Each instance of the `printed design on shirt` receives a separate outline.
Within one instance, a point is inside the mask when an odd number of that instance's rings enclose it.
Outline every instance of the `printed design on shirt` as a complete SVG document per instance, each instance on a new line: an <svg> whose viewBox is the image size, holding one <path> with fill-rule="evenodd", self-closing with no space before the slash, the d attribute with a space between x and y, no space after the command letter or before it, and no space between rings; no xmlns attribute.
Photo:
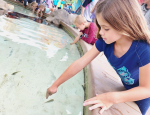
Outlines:
<svg viewBox="0 0 150 115"><path fill-rule="evenodd" d="M85 34L85 32L83 36L86 38L88 38L88 34Z"/></svg>
<svg viewBox="0 0 150 115"><path fill-rule="evenodd" d="M130 77L131 75L127 68L124 66L122 67L118 69L117 68L117 72L121 78L124 83L128 85L133 85L134 83L134 79L133 79Z"/></svg>

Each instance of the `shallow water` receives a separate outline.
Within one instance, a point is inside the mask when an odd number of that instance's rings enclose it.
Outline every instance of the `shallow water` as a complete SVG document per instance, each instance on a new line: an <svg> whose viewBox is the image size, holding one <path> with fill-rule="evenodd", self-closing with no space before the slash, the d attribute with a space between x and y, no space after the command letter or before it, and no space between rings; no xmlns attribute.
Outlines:
<svg viewBox="0 0 150 115"><path fill-rule="evenodd" d="M53 26L45 26L47 25L37 23L31 20L22 18L18 20L19 19L14 19L8 18L4 16L0 16L0 55L1 53L0 60L0 96L0 115L66 115L70 114L75 115L83 115L83 108L84 92L82 86L84 83L83 75L83 71L80 72L71 79L66 82L59 87L57 93L51 96L50 96L48 100L45 99L46 89L51 86L54 81L62 74L69 65L80 57L79 51L77 49L76 45L68 45L73 41L71 37L65 32L61 29L57 28ZM34 16L30 11L27 11L22 8L17 6L14 10L27 15ZM51 99L55 100L45 103L47 101ZM21 8L22 11L18 9Z"/></svg>

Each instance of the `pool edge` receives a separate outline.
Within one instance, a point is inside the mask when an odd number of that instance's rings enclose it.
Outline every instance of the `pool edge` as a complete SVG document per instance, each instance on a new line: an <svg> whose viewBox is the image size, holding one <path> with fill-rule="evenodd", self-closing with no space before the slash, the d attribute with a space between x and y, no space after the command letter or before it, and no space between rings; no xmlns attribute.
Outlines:
<svg viewBox="0 0 150 115"><path fill-rule="evenodd" d="M94 96L94 91L92 91L93 84L92 84L93 82L91 81L93 81L91 76L90 69L90 65L88 65L83 69L84 73L84 85L85 83L84 88L84 100L86 100ZM61 21L60 23L63 29L73 38L75 38L78 34L79 32L75 29L65 23ZM79 51L81 56L83 56L87 51L84 46L85 45L80 45L86 43L81 40L80 41L76 43L76 45ZM92 115L91 111L88 110L88 106L86 107L84 107L83 114L84 115ZM86 50L83 50L84 49Z"/></svg>

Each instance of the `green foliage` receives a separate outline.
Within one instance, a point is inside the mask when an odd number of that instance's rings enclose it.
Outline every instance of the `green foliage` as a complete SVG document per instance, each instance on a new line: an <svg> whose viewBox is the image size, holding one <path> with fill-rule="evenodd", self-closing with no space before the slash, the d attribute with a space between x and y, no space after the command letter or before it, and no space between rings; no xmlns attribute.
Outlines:
<svg viewBox="0 0 150 115"><path fill-rule="evenodd" d="M71 2L71 4L75 1L73 0L66 0L66 4L70 4Z"/></svg>

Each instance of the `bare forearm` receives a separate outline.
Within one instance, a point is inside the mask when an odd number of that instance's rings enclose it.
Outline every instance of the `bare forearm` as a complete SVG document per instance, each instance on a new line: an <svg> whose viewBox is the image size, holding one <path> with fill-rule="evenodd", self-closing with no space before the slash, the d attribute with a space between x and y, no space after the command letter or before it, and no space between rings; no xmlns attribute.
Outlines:
<svg viewBox="0 0 150 115"><path fill-rule="evenodd" d="M97 2L95 6L92 8L91 13L93 13L93 12L97 6L98 2Z"/></svg>
<svg viewBox="0 0 150 115"><path fill-rule="evenodd" d="M118 103L127 102L140 100L150 97L150 89L143 87L139 87L141 86L133 88L132 89L120 92L116 92L114 98L115 96L114 100L114 103Z"/></svg>
<svg viewBox="0 0 150 115"><path fill-rule="evenodd" d="M81 13L82 16L84 13L85 8L82 6Z"/></svg>
<svg viewBox="0 0 150 115"><path fill-rule="evenodd" d="M75 75L80 71L87 65L100 53L95 46L95 44L90 51L89 51L83 56L68 67L66 71L54 82L52 86L58 87L60 85L64 82L69 79Z"/></svg>
<svg viewBox="0 0 150 115"><path fill-rule="evenodd" d="M39 17L39 9L36 14L37 14L37 17Z"/></svg>
<svg viewBox="0 0 150 115"><path fill-rule="evenodd" d="M90 51L89 51L83 56L68 67L66 71L53 83L51 87L48 88L46 94L46 98L47 98L51 95L57 92L58 87L63 83L72 77L80 71L87 65L100 53L95 46L95 44Z"/></svg>
<svg viewBox="0 0 150 115"><path fill-rule="evenodd" d="M95 9L95 5L90 12L91 12L92 14Z"/></svg>
<svg viewBox="0 0 150 115"><path fill-rule="evenodd" d="M76 61L68 67L64 73L55 81L53 85L58 87L60 85L72 77L84 68L84 66L80 64L79 60Z"/></svg>
<svg viewBox="0 0 150 115"><path fill-rule="evenodd" d="M40 17L44 16L43 15L43 13L41 11Z"/></svg>
<svg viewBox="0 0 150 115"><path fill-rule="evenodd" d="M34 7L32 11L33 11L34 14L35 10Z"/></svg>

